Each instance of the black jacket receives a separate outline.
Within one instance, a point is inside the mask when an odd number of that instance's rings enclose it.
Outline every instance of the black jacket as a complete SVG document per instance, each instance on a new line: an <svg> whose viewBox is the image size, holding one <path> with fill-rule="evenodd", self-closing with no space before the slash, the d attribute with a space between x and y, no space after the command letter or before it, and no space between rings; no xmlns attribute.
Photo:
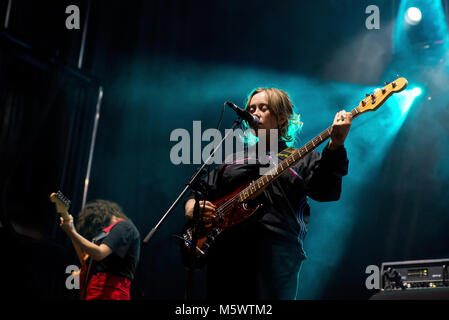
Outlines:
<svg viewBox="0 0 449 320"><path fill-rule="evenodd" d="M264 204L254 216L239 225L234 232L247 232L255 228L262 228L283 241L299 243L301 248L307 231L307 225L310 213L307 196L317 201L335 201L339 199L341 191L342 177L348 173L348 160L345 147L341 147L332 151L326 146L321 154L316 151L312 151L290 169L286 170L276 181L269 185L256 201ZM248 158L252 157L242 153L233 155L235 161L229 161L216 167L204 180L207 191L207 200L212 201L219 199L231 193L243 184L255 180L260 177L259 171L260 166L256 164L248 164ZM278 150L281 151L286 148L285 142L281 142ZM189 198L193 198L192 194Z"/></svg>

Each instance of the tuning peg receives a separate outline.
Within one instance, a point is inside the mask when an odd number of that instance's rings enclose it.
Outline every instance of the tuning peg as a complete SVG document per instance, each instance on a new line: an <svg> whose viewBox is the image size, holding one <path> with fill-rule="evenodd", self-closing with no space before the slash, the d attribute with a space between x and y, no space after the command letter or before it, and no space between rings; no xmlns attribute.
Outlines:
<svg viewBox="0 0 449 320"><path fill-rule="evenodd" d="M367 97L371 96L371 94L365 94L366 98Z"/></svg>
<svg viewBox="0 0 449 320"><path fill-rule="evenodd" d="M361 102L364 107L366 105L366 101L362 100Z"/></svg>
<svg viewBox="0 0 449 320"><path fill-rule="evenodd" d="M382 90L382 94L385 94L386 93L386 89L383 88Z"/></svg>
<svg viewBox="0 0 449 320"><path fill-rule="evenodd" d="M394 89L397 85L396 82L392 82L392 86Z"/></svg>

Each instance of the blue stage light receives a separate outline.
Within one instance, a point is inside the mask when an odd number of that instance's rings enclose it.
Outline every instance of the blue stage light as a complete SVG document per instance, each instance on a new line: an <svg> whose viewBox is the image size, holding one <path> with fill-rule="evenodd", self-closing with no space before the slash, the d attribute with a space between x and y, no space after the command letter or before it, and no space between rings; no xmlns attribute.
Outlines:
<svg viewBox="0 0 449 320"><path fill-rule="evenodd" d="M401 112L402 117L406 116L414 101L422 92L422 88L416 87L414 88L409 90L405 90L402 92L396 95L395 99L393 99L393 100L395 104ZM404 120L403 118L401 121Z"/></svg>
<svg viewBox="0 0 449 320"><path fill-rule="evenodd" d="M422 92L422 89L418 87L413 89L412 88L411 92L415 97L419 96Z"/></svg>
<svg viewBox="0 0 449 320"><path fill-rule="evenodd" d="M418 8L414 7L409 7L411 8L407 9L405 16L405 20L408 24L412 25L416 25L420 22L422 18L422 14L421 12Z"/></svg>

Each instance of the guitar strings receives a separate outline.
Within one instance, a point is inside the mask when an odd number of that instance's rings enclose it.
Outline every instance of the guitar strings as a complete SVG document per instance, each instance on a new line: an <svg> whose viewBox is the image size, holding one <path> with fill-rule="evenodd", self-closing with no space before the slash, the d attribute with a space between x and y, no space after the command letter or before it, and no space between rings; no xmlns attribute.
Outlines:
<svg viewBox="0 0 449 320"><path fill-rule="evenodd" d="M238 196L241 196L239 195L245 192L245 191L251 184L244 189L231 198L226 201L218 208L220 211L221 215L226 216L227 216L234 207ZM288 160L291 157L293 160L295 156L299 154L300 158L302 156L301 152L298 150L293 153L288 157L281 162L282 164L283 162L288 163L287 159ZM272 175L272 178L273 176L281 174L276 171L276 174ZM263 185L267 184L262 180L262 185ZM293 163L297 161L296 158L293 162ZM262 178L259 178L257 181Z"/></svg>

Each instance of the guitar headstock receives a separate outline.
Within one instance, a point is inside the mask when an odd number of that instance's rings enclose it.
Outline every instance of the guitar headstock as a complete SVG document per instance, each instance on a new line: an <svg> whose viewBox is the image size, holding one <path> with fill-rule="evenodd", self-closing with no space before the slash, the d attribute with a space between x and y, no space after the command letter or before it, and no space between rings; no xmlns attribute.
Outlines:
<svg viewBox="0 0 449 320"><path fill-rule="evenodd" d="M68 210L71 204L71 201L61 193L61 191L56 192L58 193L52 193L50 196L50 201L54 203L56 207L56 211L64 217L62 218L66 218L67 215L68 217Z"/></svg>
<svg viewBox="0 0 449 320"><path fill-rule="evenodd" d="M405 89L408 83L405 78L399 78L390 83L387 83L385 87L377 91L370 95L367 95L367 97L359 103L358 109L359 113L370 111L374 111L378 109L393 93L399 92Z"/></svg>

